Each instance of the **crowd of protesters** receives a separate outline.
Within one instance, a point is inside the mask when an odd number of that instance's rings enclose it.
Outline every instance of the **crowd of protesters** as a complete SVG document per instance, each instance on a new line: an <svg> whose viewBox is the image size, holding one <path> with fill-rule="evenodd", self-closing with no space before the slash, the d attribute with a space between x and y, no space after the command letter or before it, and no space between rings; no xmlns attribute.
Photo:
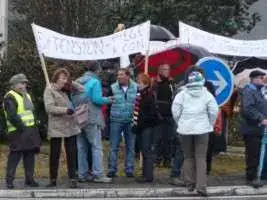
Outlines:
<svg viewBox="0 0 267 200"><path fill-rule="evenodd" d="M136 177L136 181L145 183L154 181L154 167L162 164L167 167L171 167L172 184L187 187L190 192L195 190L201 195L206 196L207 177L210 172L211 168L214 127L219 111L215 98L215 91L212 83L205 80L205 73L199 68L193 65L186 73L183 87L175 88L170 73L170 66L164 63L158 67L158 75L153 79L145 74L141 73L134 79L128 69L117 69L117 81L112 72L108 73L109 78L105 80L101 74L100 66L96 64L84 65L85 73L73 82L68 69L60 68L55 71L51 80L51 84L46 87L44 94L44 103L48 118L48 134L50 145L49 169L50 173L50 183L46 186L51 187L57 186L57 180L62 141L64 141L67 159L68 173L71 188L77 188L77 181L82 182L93 181L103 183L110 183L117 175L117 170L119 147L121 142L125 142L125 176L131 178L135 177L135 153L142 152L142 177ZM38 188L38 184L34 179L34 156L40 151L41 139L37 129L33 103L27 89L28 80L24 74L13 75L10 81L10 91L5 95L4 103L10 152L8 158L6 174L6 187L13 190L16 168L22 156L25 170L25 185ZM266 101L261 93L262 81L264 74L258 71L250 73L251 82L244 90L242 97L242 106L241 113L243 117L241 132L243 133L246 148L247 180L249 184L255 187L261 187L260 183L256 181L261 136L267 123ZM104 170L102 138L103 130L105 138L109 140L108 171ZM104 67L110 68L110 63L105 63Z"/></svg>

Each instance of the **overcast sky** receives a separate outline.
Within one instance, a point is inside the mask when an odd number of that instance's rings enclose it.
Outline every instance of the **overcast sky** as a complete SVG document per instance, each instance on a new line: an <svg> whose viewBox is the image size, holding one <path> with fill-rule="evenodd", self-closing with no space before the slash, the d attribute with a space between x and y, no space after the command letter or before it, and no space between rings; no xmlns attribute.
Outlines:
<svg viewBox="0 0 267 200"><path fill-rule="evenodd" d="M235 38L240 39L254 40L257 39L267 39L267 0L260 0L254 4L251 8L251 12L258 12L261 16L261 22L258 22L254 28L249 34L245 32L246 33L241 33L235 36Z"/></svg>

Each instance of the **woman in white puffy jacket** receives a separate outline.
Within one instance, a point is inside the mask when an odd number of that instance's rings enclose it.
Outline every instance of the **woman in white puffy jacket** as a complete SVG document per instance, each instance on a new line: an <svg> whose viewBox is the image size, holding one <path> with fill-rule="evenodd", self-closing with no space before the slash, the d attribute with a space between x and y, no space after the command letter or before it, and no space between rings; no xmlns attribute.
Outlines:
<svg viewBox="0 0 267 200"><path fill-rule="evenodd" d="M196 71L192 71L188 77L188 82L176 96L172 105L172 111L173 117L177 125L177 131L180 135L182 147L184 152L184 179L189 191L194 191L195 187L198 193L203 196L207 196L206 185L207 187L206 162L207 149L208 147L209 133L213 131L213 127L217 117L218 111L218 106L215 99L209 91L204 86L205 80L202 74Z"/></svg>

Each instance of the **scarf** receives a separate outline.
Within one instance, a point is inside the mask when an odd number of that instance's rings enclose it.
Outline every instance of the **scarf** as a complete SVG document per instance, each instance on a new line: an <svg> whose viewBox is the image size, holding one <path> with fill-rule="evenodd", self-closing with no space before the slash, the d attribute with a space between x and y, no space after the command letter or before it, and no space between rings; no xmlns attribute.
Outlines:
<svg viewBox="0 0 267 200"><path fill-rule="evenodd" d="M34 106L31 100L28 96L27 93L23 93L24 106L25 110L29 110L33 111L34 110Z"/></svg>

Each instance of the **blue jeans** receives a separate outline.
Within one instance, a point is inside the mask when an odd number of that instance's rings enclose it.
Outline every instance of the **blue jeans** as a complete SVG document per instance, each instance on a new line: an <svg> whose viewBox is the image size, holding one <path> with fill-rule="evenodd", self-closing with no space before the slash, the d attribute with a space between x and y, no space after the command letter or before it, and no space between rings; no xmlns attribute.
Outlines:
<svg viewBox="0 0 267 200"><path fill-rule="evenodd" d="M133 173L134 169L135 151L134 153L135 141L135 136L132 132L131 130L132 128L131 123L125 123L111 122L110 125L110 145L109 166L109 172L114 173L118 172L117 171L117 166L118 152L119 146L121 139L121 135L123 132L126 148L125 171L125 173Z"/></svg>
<svg viewBox="0 0 267 200"><path fill-rule="evenodd" d="M99 126L95 125L89 125L84 128L82 133L77 136L78 159L78 175L80 179L86 179L89 177L88 156L88 141L91 145L92 153L92 173L94 177L100 177L104 176L103 156L103 152L101 136L101 130Z"/></svg>

